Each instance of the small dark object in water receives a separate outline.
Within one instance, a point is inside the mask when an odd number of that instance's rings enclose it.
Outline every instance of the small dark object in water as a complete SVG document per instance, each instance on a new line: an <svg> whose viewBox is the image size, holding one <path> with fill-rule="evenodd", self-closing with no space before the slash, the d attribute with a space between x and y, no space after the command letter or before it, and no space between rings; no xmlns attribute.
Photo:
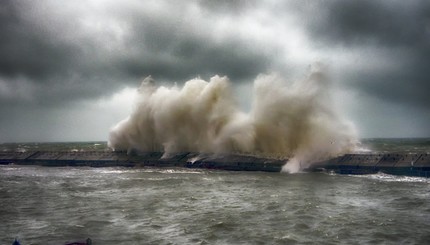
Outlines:
<svg viewBox="0 0 430 245"><path fill-rule="evenodd" d="M21 245L17 239L15 237L15 239L12 245Z"/></svg>
<svg viewBox="0 0 430 245"><path fill-rule="evenodd" d="M84 242L77 242L67 243L64 245L92 245L92 240L90 238L86 238L88 239Z"/></svg>

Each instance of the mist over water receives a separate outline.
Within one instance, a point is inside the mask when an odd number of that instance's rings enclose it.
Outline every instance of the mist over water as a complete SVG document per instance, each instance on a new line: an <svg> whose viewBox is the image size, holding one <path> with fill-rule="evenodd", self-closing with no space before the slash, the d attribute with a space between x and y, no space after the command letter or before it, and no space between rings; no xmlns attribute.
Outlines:
<svg viewBox="0 0 430 245"><path fill-rule="evenodd" d="M250 112L241 111L234 96L230 82L227 77L214 76L208 81L197 79L187 81L183 87L157 87L152 77L145 78L138 90L138 95L132 114L127 118L117 124L110 132L108 144L113 150L161 151L167 155L177 152L232 153L247 154L288 159L284 171L296 172L314 160L331 157L353 151L358 141L352 124L342 118L334 108L331 93L332 85L326 73L321 65L313 65L306 79L290 84L283 78L277 75L260 75L255 79Z"/></svg>

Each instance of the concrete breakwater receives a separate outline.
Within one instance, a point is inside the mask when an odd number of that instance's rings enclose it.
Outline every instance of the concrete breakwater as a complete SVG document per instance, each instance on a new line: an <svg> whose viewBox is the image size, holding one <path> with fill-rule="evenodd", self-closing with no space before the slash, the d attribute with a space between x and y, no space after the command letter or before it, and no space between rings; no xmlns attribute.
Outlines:
<svg viewBox="0 0 430 245"><path fill-rule="evenodd" d="M319 162L312 164L308 171L328 171L343 174L372 174L380 172L394 175L417 176L430 178L430 154L426 153L411 153L407 154L401 153L385 153L383 154L348 154L324 161Z"/></svg>
<svg viewBox="0 0 430 245"><path fill-rule="evenodd" d="M194 153L189 152L172 154L168 156L164 156L162 152L150 152L134 154L127 154L126 152L98 151L69 152L55 151L35 151L31 152L0 152L0 164L40 165L45 166L79 166L102 167L118 166L133 167L143 167L147 166L160 167L176 167L216 169L238 171L255 171L280 172L286 160L281 160L239 155L222 155L216 154Z"/></svg>
<svg viewBox="0 0 430 245"><path fill-rule="evenodd" d="M0 152L0 164L14 164L31 165L54 166L79 166L102 167L116 166L135 167L143 167L147 166L160 167L171 167L204 168L237 171L255 171L280 172L287 160L281 160L242 155L223 155L185 152L173 154L169 156L163 156L163 152L151 152L135 154L128 154L124 152L100 151L80 151L76 152L56 151L30 151L28 152ZM316 172L314 171L327 171L342 174L371 174L380 172L397 175L430 177L430 154L426 153L403 154L399 153L391 153L379 154L376 153L372 154L348 154L331 159L314 163L304 171Z"/></svg>

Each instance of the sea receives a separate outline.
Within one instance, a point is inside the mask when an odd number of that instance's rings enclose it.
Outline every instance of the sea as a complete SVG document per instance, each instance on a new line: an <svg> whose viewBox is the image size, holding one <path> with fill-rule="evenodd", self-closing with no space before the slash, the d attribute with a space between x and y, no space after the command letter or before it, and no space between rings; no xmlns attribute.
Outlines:
<svg viewBox="0 0 430 245"><path fill-rule="evenodd" d="M22 245L37 244L59 245L91 239L93 245L102 244L430 244L430 179L416 177L394 176L382 174L364 175L340 175L328 173L299 173L233 172L216 170L173 168L125 168L53 167L10 165L0 165L0 244L11 244L16 237ZM362 139L362 149L373 152L430 152L430 139ZM0 143L0 151L17 150L21 151L40 150L68 150L73 151L88 150L103 151L108 150L105 142L71 142L65 143Z"/></svg>

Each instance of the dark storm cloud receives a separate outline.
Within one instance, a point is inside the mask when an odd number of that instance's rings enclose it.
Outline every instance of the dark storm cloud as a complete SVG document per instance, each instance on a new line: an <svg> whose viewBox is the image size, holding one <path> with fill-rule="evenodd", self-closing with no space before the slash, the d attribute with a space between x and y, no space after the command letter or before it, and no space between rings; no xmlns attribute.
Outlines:
<svg viewBox="0 0 430 245"><path fill-rule="evenodd" d="M87 99L116 91L125 84L136 86L141 78L151 74L157 79L169 81L181 81L198 76L208 77L217 74L229 76L233 80L253 79L258 73L267 71L275 49L258 49L259 45L239 37L227 36L214 41L211 22L198 23L185 13L180 13L185 10L180 3L165 5L169 8L162 13L145 11L145 4L127 6L114 4L112 8L106 8L107 13L95 21L104 22L122 23L127 31L123 38L121 48L109 48L111 35L106 35L102 30L88 31L82 23L83 18L98 15L97 10L85 9L72 5L70 10L59 9L54 1L3 1L0 9L0 34L0 85L11 90L23 88L32 89L32 101L43 104L59 104L74 100ZM0 100L4 103L15 103L15 99L26 102L17 96L2 96ZM113 32L113 28L106 24L107 33ZM207 11L211 8L202 7L199 11ZM14 84L19 80L23 86Z"/></svg>
<svg viewBox="0 0 430 245"><path fill-rule="evenodd" d="M88 109L79 106L97 104L98 100L111 99L126 87L138 87L142 78L151 75L163 84L176 82L181 83L198 76L207 79L216 74L229 76L233 82L241 83L238 87L247 85L260 73L278 72L290 80L302 76L307 66L316 61L327 61L332 68L334 77L360 98L351 103L357 107L370 105L358 100L366 98L375 102L381 102L381 106L363 110L360 115L368 114L375 115L365 122L367 132L378 132L371 125L384 125L386 118L377 110L397 108L396 113L407 112L412 107L418 125L426 125L430 116L430 74L427 70L430 64L430 1L375 1L371 0L349 1L334 0L330 1L215 1L205 0L183 1L139 0L107 1L5 0L0 3L0 116L0 136L8 134L11 141L20 131L24 140L34 117L38 124L52 120L73 109L77 120L85 120L89 115L101 113L94 108ZM250 89L240 92L239 97L249 97ZM420 126L415 132L425 132L427 136L428 129ZM24 126L19 120L29 121ZM397 122L404 122L400 115Z"/></svg>
<svg viewBox="0 0 430 245"><path fill-rule="evenodd" d="M366 0L364 1L331 1L317 6L313 5L307 8L299 6L306 15L313 11L317 11L321 13L307 20L307 27L308 33L315 41L314 45L319 48L340 47L346 50L356 50L359 58L365 62L388 63L393 69L378 69L357 71L361 67L355 67L357 70L351 71L344 71L344 77L354 86L364 92L385 100L419 106L426 108L430 107L430 97L427 91L430 91L430 74L428 70L430 63L430 1L376 1ZM382 50L385 54L378 56L368 56L368 51L360 55L360 50L373 49L377 52Z"/></svg>
<svg viewBox="0 0 430 245"><path fill-rule="evenodd" d="M3 106L11 104L36 103L46 105L50 104L57 105L62 103L102 94L102 78L106 78L102 73L98 74L97 68L102 68L103 62L99 65L91 64L91 51L95 44L88 41L76 39L64 38L65 34L74 35L77 29L72 19L67 22L63 22L50 13L48 6L43 6L44 2L18 1L4 1L0 7L0 34L0 90L3 94L0 98ZM8 96L3 93L12 93Z"/></svg>
<svg viewBox="0 0 430 245"><path fill-rule="evenodd" d="M270 56L252 49L239 41L228 41L221 44L210 43L212 41L203 39L199 41L196 39L182 40L175 39L168 43L164 46L155 48L152 46L151 51L141 56L148 56L152 59L142 59L138 57L133 58L127 57L123 60L119 60L118 66L129 74L137 77L146 74L151 74L156 77L172 81L188 79L197 76L203 76L206 78L216 74L227 75L234 81L254 78L258 73L266 71L271 63Z"/></svg>
<svg viewBox="0 0 430 245"><path fill-rule="evenodd" d="M428 68L420 67L419 60L411 64L406 64L400 67L401 71L397 70L371 73L358 75L358 74L347 76L353 86L361 90L366 93L378 98L396 103L407 104L414 106L418 106L428 110L430 105L430 74L428 74ZM422 61L425 62L430 62L430 61Z"/></svg>
<svg viewBox="0 0 430 245"><path fill-rule="evenodd" d="M199 1L198 1L202 7L209 11L214 11L220 13L230 13L239 14L245 11L250 8L254 8L258 6L258 0L238 0L234 1L228 0L220 0L216 1L208 0L201 0Z"/></svg>
<svg viewBox="0 0 430 245"><path fill-rule="evenodd" d="M133 53L128 53L123 59L119 59L117 65L131 74L136 75L150 74L171 81L187 79L198 75L205 76L212 76L216 74L229 76L234 81L254 78L258 73L265 72L270 66L277 48L266 49L250 40L234 36L223 37L221 41L215 39L215 34L210 30L215 28L208 21L200 23L192 23L193 27L189 25L192 21L187 14L183 16L147 16L138 11L126 11L127 16L133 16L128 21L132 26L129 45L136 48Z"/></svg>
<svg viewBox="0 0 430 245"><path fill-rule="evenodd" d="M26 8L28 6L12 1L4 1L0 7L0 30L2 34L0 37L0 52L1 56L0 63L0 72L3 76L10 77L21 75L32 77L39 79L49 76L53 73L60 72L68 65L72 63L71 58L75 52L79 50L72 46L54 39L49 35L44 28L39 26L30 19L26 18L25 13L22 12L22 8Z"/></svg>
<svg viewBox="0 0 430 245"><path fill-rule="evenodd" d="M325 39L330 42L340 43L348 46L352 44L359 45L365 45L402 46L409 45L426 46L429 36L430 6L430 2L426 1L377 1L366 0L362 1L331 1L321 6L319 15L314 16L310 23L310 34L315 36L320 39Z"/></svg>

